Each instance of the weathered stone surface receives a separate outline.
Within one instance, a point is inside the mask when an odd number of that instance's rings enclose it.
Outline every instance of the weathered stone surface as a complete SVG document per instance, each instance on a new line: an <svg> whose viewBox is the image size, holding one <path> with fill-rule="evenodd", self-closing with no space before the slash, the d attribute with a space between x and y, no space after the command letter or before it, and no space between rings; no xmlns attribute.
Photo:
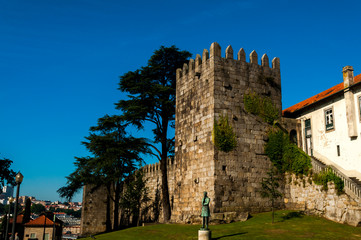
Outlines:
<svg viewBox="0 0 361 240"><path fill-rule="evenodd" d="M211 237L211 231L209 230L199 230L198 233L198 240L209 240L213 239Z"/></svg>
<svg viewBox="0 0 361 240"><path fill-rule="evenodd" d="M94 191L93 186L84 186L83 191L82 213L81 226L81 234L85 236L92 234L95 234L100 232L104 232L106 229L106 213L107 191L105 187L100 187L95 190ZM111 204L110 209L111 213L113 208ZM112 213L110 216L111 220L113 218Z"/></svg>
<svg viewBox="0 0 361 240"><path fill-rule="evenodd" d="M322 186L313 184L309 184L308 179L305 179L305 187L301 184L295 184L296 180L295 176L292 176L293 181L286 186L285 199L287 198L286 208L291 209L296 209L305 211L307 213L322 216L336 222L348 224L354 226L361 226L361 205L355 201L349 196L345 194L337 195L334 184L329 182L328 187L328 191L322 191Z"/></svg>

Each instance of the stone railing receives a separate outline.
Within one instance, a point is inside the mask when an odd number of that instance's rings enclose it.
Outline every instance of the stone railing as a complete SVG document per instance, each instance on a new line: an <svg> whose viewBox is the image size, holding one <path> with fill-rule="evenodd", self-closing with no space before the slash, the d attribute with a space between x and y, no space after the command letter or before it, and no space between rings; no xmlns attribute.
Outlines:
<svg viewBox="0 0 361 240"><path fill-rule="evenodd" d="M336 166L331 165L327 165L323 163L317 159L313 157L311 157L311 163L313 167L313 171L317 173L318 173L326 169L326 168L330 168L331 170L334 174L342 179L344 183L344 189L345 193L353 197L357 202L361 203L361 186L360 186L353 180L349 177L344 174L335 167Z"/></svg>
<svg viewBox="0 0 361 240"><path fill-rule="evenodd" d="M313 157L311 157L311 161L313 172L318 173L326 169L327 167L328 166L317 159Z"/></svg>

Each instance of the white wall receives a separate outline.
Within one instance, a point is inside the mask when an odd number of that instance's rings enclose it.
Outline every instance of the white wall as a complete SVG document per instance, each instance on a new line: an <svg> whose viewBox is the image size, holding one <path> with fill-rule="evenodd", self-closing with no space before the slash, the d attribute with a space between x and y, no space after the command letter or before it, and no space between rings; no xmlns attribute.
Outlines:
<svg viewBox="0 0 361 240"><path fill-rule="evenodd" d="M336 164L347 170L353 170L359 172L361 175L361 122L358 96L361 96L361 91L359 90L354 94L355 102L355 107L357 131L358 135L357 138L351 139L348 135L348 129L346 115L346 105L345 100L342 95L327 102L312 109L305 113L300 117L298 119L302 120L302 138L304 149L305 151L305 135L304 131L305 127L305 120L310 118L312 131L313 153L315 157L326 162L326 164ZM332 107L333 107L334 129L326 132L325 121L325 110ZM337 145L340 145L340 157L337 153Z"/></svg>

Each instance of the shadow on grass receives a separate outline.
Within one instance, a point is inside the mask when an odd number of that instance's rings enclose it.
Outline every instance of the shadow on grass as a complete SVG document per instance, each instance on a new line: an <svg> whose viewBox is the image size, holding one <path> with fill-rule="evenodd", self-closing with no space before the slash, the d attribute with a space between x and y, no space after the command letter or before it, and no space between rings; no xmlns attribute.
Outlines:
<svg viewBox="0 0 361 240"><path fill-rule="evenodd" d="M237 236L242 235L248 233L246 232L241 232L243 233L238 233L227 235L221 236L216 238L212 238L212 240L216 240L221 239L227 237Z"/></svg>
<svg viewBox="0 0 361 240"><path fill-rule="evenodd" d="M280 217L282 218L282 222L286 220L289 220L295 218L303 218L304 214L305 215L303 211L298 211L300 212L291 212L287 213L287 215Z"/></svg>

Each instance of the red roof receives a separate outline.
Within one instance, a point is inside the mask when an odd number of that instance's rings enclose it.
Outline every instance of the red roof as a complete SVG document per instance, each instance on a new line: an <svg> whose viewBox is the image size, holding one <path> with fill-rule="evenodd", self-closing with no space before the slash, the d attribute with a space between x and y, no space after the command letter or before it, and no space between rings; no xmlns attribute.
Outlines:
<svg viewBox="0 0 361 240"><path fill-rule="evenodd" d="M288 114L291 114L303 108L312 104L328 97L343 90L344 88L344 83L342 82L333 87L326 90L314 96L296 104L282 111L282 115L284 116ZM354 84L361 82L361 74L354 77Z"/></svg>
<svg viewBox="0 0 361 240"><path fill-rule="evenodd" d="M53 221L45 216L45 215L41 215L41 216L25 224L25 226L44 226L45 222L46 224L46 226L53 226L54 222ZM46 217L46 219L45 221L45 217Z"/></svg>
<svg viewBox="0 0 361 240"><path fill-rule="evenodd" d="M24 215L22 214L18 215L17 214L16 223L17 224L22 224L23 218ZM13 218L12 217L9 219L9 223L12 223L13 222Z"/></svg>

